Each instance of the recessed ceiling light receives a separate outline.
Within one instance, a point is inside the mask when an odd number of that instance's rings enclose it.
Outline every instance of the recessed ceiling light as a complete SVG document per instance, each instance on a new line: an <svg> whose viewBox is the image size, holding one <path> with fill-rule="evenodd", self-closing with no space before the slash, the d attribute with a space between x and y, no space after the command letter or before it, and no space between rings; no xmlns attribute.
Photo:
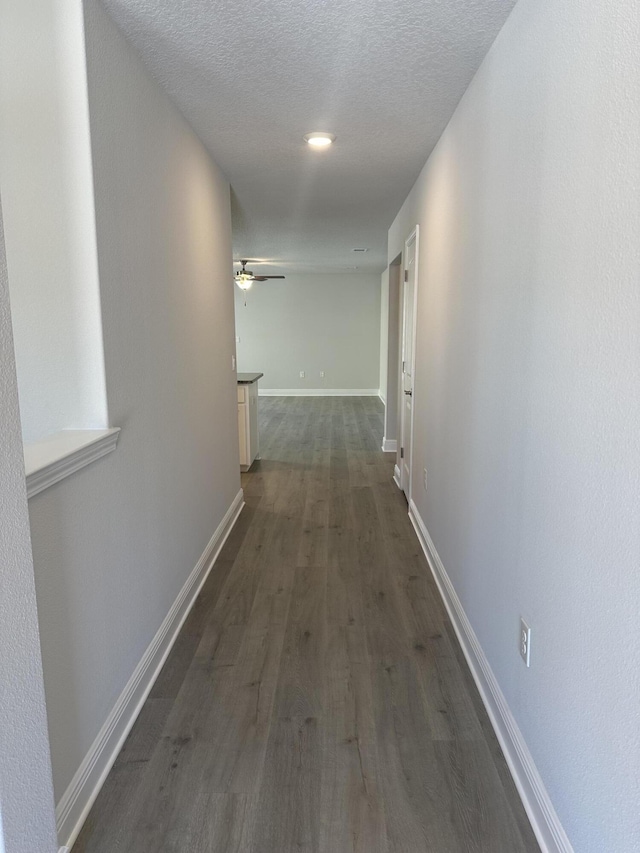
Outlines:
<svg viewBox="0 0 640 853"><path fill-rule="evenodd" d="M324 148L330 146L336 139L335 135L327 132L313 132L305 135L304 140L311 146L315 148Z"/></svg>

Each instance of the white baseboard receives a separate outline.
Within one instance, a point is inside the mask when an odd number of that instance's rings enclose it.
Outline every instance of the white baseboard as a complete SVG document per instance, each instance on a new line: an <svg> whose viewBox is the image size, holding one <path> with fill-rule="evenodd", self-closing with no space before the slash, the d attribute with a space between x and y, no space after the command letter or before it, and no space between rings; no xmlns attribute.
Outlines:
<svg viewBox="0 0 640 853"><path fill-rule="evenodd" d="M466 659L495 732L537 839L543 853L573 853L573 848L562 826L524 739L493 672L415 504L412 500L409 509L409 515L427 559Z"/></svg>
<svg viewBox="0 0 640 853"><path fill-rule="evenodd" d="M259 396L305 397L330 396L378 396L378 389L326 389L322 388L296 389L269 389L259 388Z"/></svg>
<svg viewBox="0 0 640 853"><path fill-rule="evenodd" d="M399 468L397 464L394 467L394 473L393 477L394 481L399 489L402 489L401 480L401 473Z"/></svg>
<svg viewBox="0 0 640 853"><path fill-rule="evenodd" d="M386 408L386 399L381 389L378 390L378 395L380 399L385 406Z"/></svg>
<svg viewBox="0 0 640 853"><path fill-rule="evenodd" d="M388 439L384 436L382 444L382 452L397 452L397 440Z"/></svg>
<svg viewBox="0 0 640 853"><path fill-rule="evenodd" d="M225 515L136 668L56 808L56 820L59 843L63 845L61 852L71 848L153 685L177 637L182 626L244 505L243 493L240 489Z"/></svg>

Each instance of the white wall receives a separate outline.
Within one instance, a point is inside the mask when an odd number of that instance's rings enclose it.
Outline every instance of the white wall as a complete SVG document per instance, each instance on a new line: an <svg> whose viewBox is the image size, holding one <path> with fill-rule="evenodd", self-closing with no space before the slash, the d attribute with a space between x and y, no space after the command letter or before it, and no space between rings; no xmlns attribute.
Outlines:
<svg viewBox="0 0 640 853"><path fill-rule="evenodd" d="M22 0L0 4L0 178L3 196L7 252L21 412L24 440L30 443L65 428L101 428L107 424L96 249L89 124L87 104L82 11L80 0Z"/></svg>
<svg viewBox="0 0 640 853"><path fill-rule="evenodd" d="M108 399L112 423L122 428L117 451L31 499L30 507L55 791L58 801L240 487L235 376L231 369L234 339L229 187L207 152L97 3L86 3L86 34L98 249Z"/></svg>
<svg viewBox="0 0 640 853"><path fill-rule="evenodd" d="M0 214L0 434L3 438L0 456L0 650L0 849L5 853L53 853L57 850L50 765L36 606L18 404L1 211Z"/></svg>
<svg viewBox="0 0 640 853"><path fill-rule="evenodd" d="M380 275L352 273L343 275L287 274L286 279L254 284L248 294L245 308L243 295L236 285L236 314L238 366L239 371L259 371L265 374L260 384L263 389L365 389L378 391L379 386L380 308ZM305 370L306 377L302 380L298 373ZM320 378L320 370L325 372L324 380Z"/></svg>
<svg viewBox="0 0 640 853"><path fill-rule="evenodd" d="M629 853L640 849L640 802L639 647L636 639L640 594L640 71L638 60L640 8L635 0L520 0L462 101L389 232L389 259L395 256L417 221L420 225L420 281L415 402L414 499L520 727L572 843L580 853ZM518 621L522 613L533 627L531 668L527 671L517 652ZM429 493L421 486L423 466L429 470Z"/></svg>

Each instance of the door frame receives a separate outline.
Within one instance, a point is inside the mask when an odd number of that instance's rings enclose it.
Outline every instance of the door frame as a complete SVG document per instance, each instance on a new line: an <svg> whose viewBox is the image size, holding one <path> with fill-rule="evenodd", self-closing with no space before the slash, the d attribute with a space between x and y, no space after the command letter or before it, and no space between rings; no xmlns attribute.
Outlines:
<svg viewBox="0 0 640 853"><path fill-rule="evenodd" d="M412 500L413 488L413 464L415 404L416 373L417 315L419 280L419 226L417 223L404 242L402 262L402 332L400 341L399 364L399 377L398 382L400 395L404 394L402 375L402 367L405 342L405 275L407 271L408 248L415 243L413 312L412 325L412 343L410 356L412 383L412 399L409 429L410 457L408 490L406 494L409 506ZM400 470L399 487L404 492L403 472L404 467L400 458L401 449L403 445L405 408L402 396L398 414L398 434L399 438L398 453L398 466Z"/></svg>

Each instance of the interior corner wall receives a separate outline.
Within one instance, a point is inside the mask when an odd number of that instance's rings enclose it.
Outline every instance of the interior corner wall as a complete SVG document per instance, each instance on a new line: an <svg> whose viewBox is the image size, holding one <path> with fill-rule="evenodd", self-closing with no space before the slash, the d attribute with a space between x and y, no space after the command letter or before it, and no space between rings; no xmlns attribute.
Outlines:
<svg viewBox="0 0 640 853"><path fill-rule="evenodd" d="M636 638L640 598L640 157L640 66L638 62L640 11L636 0L519 0L462 100L389 232L389 259L394 257L417 222L420 227L418 322L415 392L414 500L516 720L570 840L580 853L631 853L640 849L640 728L638 724L640 653ZM527 670L518 654L519 617L523 615L532 628L531 667ZM422 487L422 467L429 469L428 492Z"/></svg>
<svg viewBox="0 0 640 853"><path fill-rule="evenodd" d="M284 281L274 280L256 284L248 291L245 306L243 293L236 287L236 322L238 369L244 372L258 371L265 373L260 385L264 389L294 389L301 392L310 389L366 390L377 393L380 386L380 276L376 274L287 274Z"/></svg>
<svg viewBox="0 0 640 853"><path fill-rule="evenodd" d="M6 853L50 853L57 851L51 773L34 581L18 402L1 210L0 213L0 434L3 438L0 456L0 650L0 684L3 690L0 705L0 850Z"/></svg>
<svg viewBox="0 0 640 853"><path fill-rule="evenodd" d="M25 443L33 442L66 428L84 429L106 427L107 419L99 296L89 122L86 85L82 0L22 0L0 4L0 177L4 209L6 245L23 435Z"/></svg>
<svg viewBox="0 0 640 853"><path fill-rule="evenodd" d="M240 489L236 384L231 362L235 347L229 186L209 154L97 1L88 0L85 7L86 49L107 390L112 424L122 428L117 450L29 500L55 792L58 803L114 705Z"/></svg>

